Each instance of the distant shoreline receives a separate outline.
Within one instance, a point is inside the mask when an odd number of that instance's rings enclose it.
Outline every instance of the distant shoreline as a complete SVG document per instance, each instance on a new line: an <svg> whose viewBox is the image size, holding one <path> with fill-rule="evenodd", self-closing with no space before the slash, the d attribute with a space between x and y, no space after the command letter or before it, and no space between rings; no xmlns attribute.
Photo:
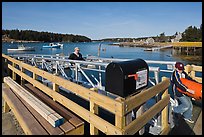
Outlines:
<svg viewBox="0 0 204 137"><path fill-rule="evenodd" d="M20 40L10 39L6 38L8 39L2 39L2 42L12 42L10 43L14 42L19 43L17 42L22 43L33 43L37 42L35 43L40 42L44 42L42 41L34 41Z"/></svg>
<svg viewBox="0 0 204 137"><path fill-rule="evenodd" d="M141 47L148 48L157 47L171 45L171 43L169 42L163 43L157 42L150 44L149 44L142 42L121 42L117 43L109 44L110 45L124 47Z"/></svg>

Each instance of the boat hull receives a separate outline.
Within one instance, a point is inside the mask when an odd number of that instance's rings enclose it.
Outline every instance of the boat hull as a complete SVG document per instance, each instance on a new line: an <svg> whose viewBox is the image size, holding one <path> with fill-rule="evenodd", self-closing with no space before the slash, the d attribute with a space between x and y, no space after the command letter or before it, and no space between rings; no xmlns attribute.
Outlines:
<svg viewBox="0 0 204 137"><path fill-rule="evenodd" d="M43 48L60 48L62 46L57 46L59 45L55 46L43 46Z"/></svg>
<svg viewBox="0 0 204 137"><path fill-rule="evenodd" d="M9 51L35 51L35 49L33 48L29 48L31 49L6 49Z"/></svg>

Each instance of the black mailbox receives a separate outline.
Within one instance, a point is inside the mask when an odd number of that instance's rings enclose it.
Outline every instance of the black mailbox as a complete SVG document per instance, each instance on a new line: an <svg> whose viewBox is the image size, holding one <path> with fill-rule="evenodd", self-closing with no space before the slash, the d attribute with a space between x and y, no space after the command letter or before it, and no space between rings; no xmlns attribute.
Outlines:
<svg viewBox="0 0 204 137"><path fill-rule="evenodd" d="M118 95L122 97L126 97L146 87L147 87L148 83L149 75L149 69L147 64L144 60L140 59L136 59L134 60L119 62L113 62L107 65L109 66L106 67L105 82L105 90L111 93Z"/></svg>

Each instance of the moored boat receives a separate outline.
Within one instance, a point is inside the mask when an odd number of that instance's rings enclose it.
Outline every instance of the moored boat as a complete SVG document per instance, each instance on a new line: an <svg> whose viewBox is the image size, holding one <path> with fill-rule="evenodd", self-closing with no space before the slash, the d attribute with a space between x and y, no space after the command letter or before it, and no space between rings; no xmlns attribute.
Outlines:
<svg viewBox="0 0 204 137"><path fill-rule="evenodd" d="M55 43L51 43L48 45L44 45L43 48L58 48L63 47L63 44L58 43L54 44Z"/></svg>
<svg viewBox="0 0 204 137"><path fill-rule="evenodd" d="M27 47L22 44L23 45L19 45L17 49L6 49L9 51L35 51L35 47Z"/></svg>

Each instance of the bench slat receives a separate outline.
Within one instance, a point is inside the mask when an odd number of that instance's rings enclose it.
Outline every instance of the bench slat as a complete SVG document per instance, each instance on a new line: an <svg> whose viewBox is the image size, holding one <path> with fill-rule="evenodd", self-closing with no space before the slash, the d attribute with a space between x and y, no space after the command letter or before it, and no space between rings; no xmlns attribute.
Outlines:
<svg viewBox="0 0 204 137"><path fill-rule="evenodd" d="M42 116L53 126L56 127L62 124L63 122L63 118L52 109L45 104L30 93L27 91L17 83L9 77L5 77L4 80L4 82L8 84L11 89L17 94L20 96L29 104ZM58 117L54 116L56 115L59 115Z"/></svg>
<svg viewBox="0 0 204 137"><path fill-rule="evenodd" d="M31 93L32 93L43 101L48 105L51 107L62 116L72 124L76 127L78 127L84 124L84 122L76 116L62 106L54 101L48 96L44 93L38 89L34 87L30 84L28 83L27 85L26 83L24 87L29 91L30 89Z"/></svg>
<svg viewBox="0 0 204 137"><path fill-rule="evenodd" d="M75 128L72 124L67 121L62 125L60 127L65 133L66 134L75 129Z"/></svg>
<svg viewBox="0 0 204 137"><path fill-rule="evenodd" d="M30 112L39 122L47 131L50 135L60 135L66 133L64 132L58 127L54 127L45 119L32 107L24 100L18 95L17 95L18 97Z"/></svg>
<svg viewBox="0 0 204 137"><path fill-rule="evenodd" d="M3 95L4 101L6 101L9 106L17 119L21 125L22 129L24 130L25 134L28 134L33 135L31 134L38 135L48 135L48 133L46 131L38 122L28 110L17 97L13 91L12 91L8 88L3 85L2 88Z"/></svg>

